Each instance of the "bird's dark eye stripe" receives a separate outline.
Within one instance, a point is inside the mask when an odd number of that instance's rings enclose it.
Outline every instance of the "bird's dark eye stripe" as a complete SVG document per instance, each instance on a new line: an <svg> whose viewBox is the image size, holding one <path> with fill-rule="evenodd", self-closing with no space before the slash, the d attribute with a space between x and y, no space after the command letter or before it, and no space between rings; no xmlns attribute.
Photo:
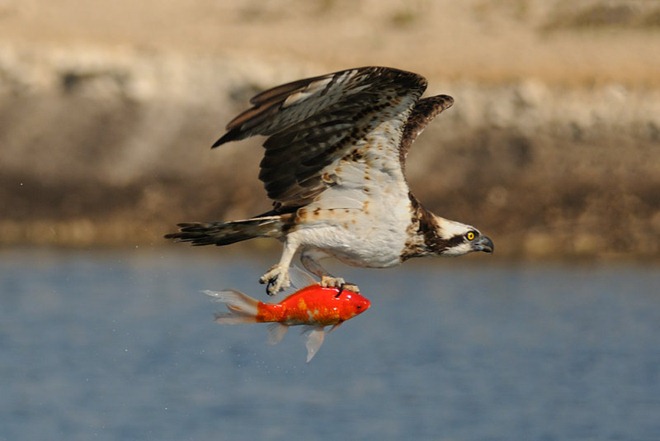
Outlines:
<svg viewBox="0 0 660 441"><path fill-rule="evenodd" d="M445 241L444 242L444 248L447 249L455 247L463 243L464 241L464 235L457 235Z"/></svg>

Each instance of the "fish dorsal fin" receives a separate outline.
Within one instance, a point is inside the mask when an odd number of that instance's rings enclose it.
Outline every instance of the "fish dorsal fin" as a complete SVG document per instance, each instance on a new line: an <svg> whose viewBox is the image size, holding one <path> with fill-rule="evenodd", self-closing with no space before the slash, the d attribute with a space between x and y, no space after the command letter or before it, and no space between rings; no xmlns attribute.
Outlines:
<svg viewBox="0 0 660 441"><path fill-rule="evenodd" d="M305 332L307 336L306 346L307 350L307 358L306 360L308 364L318 351L322 344L324 340L325 332L323 327L313 327L309 330L306 330Z"/></svg>
<svg viewBox="0 0 660 441"><path fill-rule="evenodd" d="M284 325L280 323L272 323L268 325L268 344L274 345L280 342L288 331L288 326Z"/></svg>
<svg viewBox="0 0 660 441"><path fill-rule="evenodd" d="M312 275L300 268L294 265L292 265L289 270L289 275L292 286L298 290L303 288L315 284L320 283L312 277Z"/></svg>

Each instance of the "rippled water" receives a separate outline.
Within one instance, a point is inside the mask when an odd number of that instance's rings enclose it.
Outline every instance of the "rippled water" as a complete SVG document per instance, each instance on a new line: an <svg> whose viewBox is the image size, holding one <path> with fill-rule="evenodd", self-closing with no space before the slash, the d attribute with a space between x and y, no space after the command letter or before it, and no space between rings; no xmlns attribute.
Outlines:
<svg viewBox="0 0 660 441"><path fill-rule="evenodd" d="M493 259L431 260L390 270L341 270L372 302L372 308L329 335L313 362L306 364L304 341L292 331L279 346L267 346L264 325L218 326L211 321L216 308L199 290L235 287L265 299L257 278L272 262L224 253L183 248L158 251L88 252L0 251L0 439L131 440L286 440L291 439L352 440L660 440L660 272L657 267L611 266L586 267L505 265Z"/></svg>

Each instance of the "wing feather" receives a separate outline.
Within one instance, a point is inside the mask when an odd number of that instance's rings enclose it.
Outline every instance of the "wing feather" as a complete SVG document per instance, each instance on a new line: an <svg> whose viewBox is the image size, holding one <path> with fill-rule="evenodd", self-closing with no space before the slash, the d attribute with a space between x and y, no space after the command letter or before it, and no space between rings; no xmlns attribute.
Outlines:
<svg viewBox="0 0 660 441"><path fill-rule="evenodd" d="M327 179L328 173L335 173L339 162L356 160L349 155L358 150L369 150L373 164L399 169L396 179L403 179L399 149L411 111L425 89L427 82L423 77L413 73L384 67L364 67L296 81L262 92L251 99L252 107L234 118L227 126L227 132L213 146L255 135L269 136L264 145L266 151L261 164L260 178L264 183L269 197L274 200L276 207L297 207L310 202L327 188L337 184Z"/></svg>
<svg viewBox="0 0 660 441"><path fill-rule="evenodd" d="M399 152L401 164L403 165L414 140L421 134L431 120L435 118L438 114L452 106L454 102L453 97L446 95L439 95L419 100L415 105L406 124L402 138Z"/></svg>

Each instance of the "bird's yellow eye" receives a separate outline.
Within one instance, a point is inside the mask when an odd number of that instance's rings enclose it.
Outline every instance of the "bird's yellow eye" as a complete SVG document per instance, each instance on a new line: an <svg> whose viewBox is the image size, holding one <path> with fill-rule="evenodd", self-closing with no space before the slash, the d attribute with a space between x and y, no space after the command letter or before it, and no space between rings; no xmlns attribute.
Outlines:
<svg viewBox="0 0 660 441"><path fill-rule="evenodd" d="M476 235L477 234L473 231L469 231L466 235L467 240L471 241L475 239Z"/></svg>

